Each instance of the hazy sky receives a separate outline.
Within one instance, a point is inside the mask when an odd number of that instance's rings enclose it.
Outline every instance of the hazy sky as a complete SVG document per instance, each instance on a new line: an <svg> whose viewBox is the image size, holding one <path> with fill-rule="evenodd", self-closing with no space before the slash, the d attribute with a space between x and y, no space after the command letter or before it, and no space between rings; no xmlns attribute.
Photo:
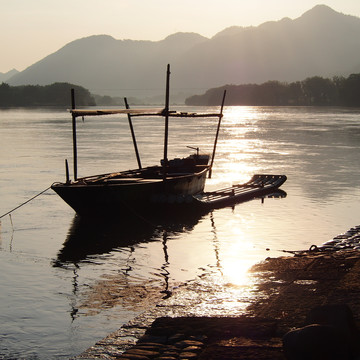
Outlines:
<svg viewBox="0 0 360 360"><path fill-rule="evenodd" d="M43 0L0 0L0 42L1 46L0 65L0 72L4 73L14 68L21 71L72 41L87 36L101 34L110 35L117 39L151 40L156 41L176 32L195 32L210 38L223 29L233 25L242 26L256 26L264 22L272 20L279 20L286 16L293 19L298 17L318 4L325 4L339 12L360 17L360 0L200 0Z"/></svg>

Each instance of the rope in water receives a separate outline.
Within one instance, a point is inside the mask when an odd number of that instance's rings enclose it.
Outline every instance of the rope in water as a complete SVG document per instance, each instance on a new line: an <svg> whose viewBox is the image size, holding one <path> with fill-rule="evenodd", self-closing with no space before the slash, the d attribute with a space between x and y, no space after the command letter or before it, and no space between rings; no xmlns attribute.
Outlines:
<svg viewBox="0 0 360 360"><path fill-rule="evenodd" d="M51 188L51 186L47 188L34 196L23 203L19 205L11 210L0 216L0 219L10 214L14 211L18 209L24 205L28 203L34 199L47 191Z"/></svg>

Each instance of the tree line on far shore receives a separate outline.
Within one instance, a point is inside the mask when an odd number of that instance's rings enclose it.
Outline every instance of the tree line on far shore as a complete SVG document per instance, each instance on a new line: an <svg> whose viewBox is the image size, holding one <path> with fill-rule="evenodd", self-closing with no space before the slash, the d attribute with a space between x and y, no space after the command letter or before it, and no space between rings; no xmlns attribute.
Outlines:
<svg viewBox="0 0 360 360"><path fill-rule="evenodd" d="M225 105L272 106L339 106L360 107L360 74L352 74L347 77L335 77L331 79L316 76L300 81L290 83L275 81L269 81L262 84L227 85L207 90L205 94L192 96L186 99L185 104L193 106L209 106L220 105L224 90L227 90ZM118 104L119 99L106 96L93 95L83 87L67 83L56 83L44 86L36 85L11 86L3 82L0 86L0 107L62 106L69 107L71 103L70 94L71 87L75 89L76 97L76 106L113 105Z"/></svg>
<svg viewBox="0 0 360 360"><path fill-rule="evenodd" d="M71 89L74 88L76 95L76 106L90 106L95 105L95 99L88 90L80 86L67 83L56 83L44 86L36 85L11 86L6 83L2 83L0 86L0 107L20 107L43 106L63 106L70 107L71 101Z"/></svg>
<svg viewBox="0 0 360 360"><path fill-rule="evenodd" d="M335 77L331 79L316 76L305 79L306 80L289 83L276 81L269 81L262 84L227 85L216 88L209 89L205 94L192 96L186 99L186 105L197 105L207 106L220 105L224 90L227 90L225 105L271 106L349 106L353 107L360 106L360 74L352 74L346 78L344 77Z"/></svg>

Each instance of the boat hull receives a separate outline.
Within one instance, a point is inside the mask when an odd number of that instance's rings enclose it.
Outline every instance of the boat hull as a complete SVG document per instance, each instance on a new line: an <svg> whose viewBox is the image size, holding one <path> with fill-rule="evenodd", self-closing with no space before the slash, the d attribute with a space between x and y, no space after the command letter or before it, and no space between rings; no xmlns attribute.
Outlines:
<svg viewBox="0 0 360 360"><path fill-rule="evenodd" d="M86 183L86 181L81 181L74 183L56 183L52 185L52 189L70 206L80 215L91 214L118 213L125 214L140 214L144 212L159 210L163 209L171 205L181 204L191 200L193 195L200 193L204 190L208 167L204 167L200 172L194 173L173 175L166 178L144 179L115 178L110 181L98 183Z"/></svg>

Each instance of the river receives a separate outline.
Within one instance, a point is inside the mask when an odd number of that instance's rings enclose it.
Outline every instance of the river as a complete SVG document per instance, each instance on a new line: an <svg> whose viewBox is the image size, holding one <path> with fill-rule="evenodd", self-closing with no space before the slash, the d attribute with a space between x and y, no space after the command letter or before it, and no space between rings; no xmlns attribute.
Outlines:
<svg viewBox="0 0 360 360"><path fill-rule="evenodd" d="M285 255L282 250L308 249L313 243L319 245L360 223L360 109L324 107L225 107L212 176L207 182L206 189L212 190L247 181L255 173L285 174L289 178L282 188L286 193L286 197L259 199L214 211L197 218L179 219L176 223L158 226L145 226L138 220L133 224L103 220L88 222L77 218L72 210L51 189L0 220L0 359L66 359L80 353L158 301L174 287L206 274L222 277L226 283L240 284L246 280L245 273L251 265L268 257ZM58 109L0 109L0 216L49 187L53 182L65 180L64 158L72 164L71 120L67 111ZM137 167L126 117L111 116L78 120L78 171L81 176ZM216 130L216 119L171 119L169 135L169 157L189 155L190 151L186 146L200 147L201 151L211 153ZM134 125L143 166L158 163L162 155L163 123L155 118L135 119ZM215 109L197 109L182 107L186 111Z"/></svg>

